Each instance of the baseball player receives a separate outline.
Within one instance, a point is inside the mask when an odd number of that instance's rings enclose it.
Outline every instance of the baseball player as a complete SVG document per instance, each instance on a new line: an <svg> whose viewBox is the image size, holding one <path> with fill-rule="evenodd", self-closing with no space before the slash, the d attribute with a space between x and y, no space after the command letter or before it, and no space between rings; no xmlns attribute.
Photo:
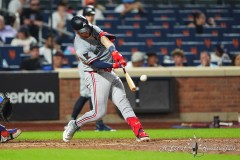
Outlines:
<svg viewBox="0 0 240 160"><path fill-rule="evenodd" d="M114 45L112 42L116 37L103 31L98 27L89 23L85 17L81 16L76 16L71 19L71 24L76 34L74 44L76 50L77 56L82 60L85 79L85 84L90 91L93 110L87 112L82 116L76 120L70 120L66 129L63 133L63 140L68 143L72 138L77 129L86 123L90 122L95 121L101 118L106 114L107 110L107 104L109 96L110 96L114 104L117 106L124 118L131 127L136 137L137 141L149 141L150 139L148 135L144 130L139 120L136 116L126 96L125 90L121 80L112 70L118 68L125 67L126 63L121 54L116 50Z"/></svg>
<svg viewBox="0 0 240 160"><path fill-rule="evenodd" d="M78 66L80 75L80 93L81 95L75 104L74 107L72 114L71 119L76 120L76 119L78 115L81 111L84 106L84 105L90 98L91 97L89 91L86 87L85 82L84 72L82 68L84 68L80 60L80 62ZM83 16L89 21L87 22L93 23L94 21L95 10L93 6L89 5L83 8ZM110 127L104 124L102 120L98 120L96 123L96 130L99 131L115 131ZM92 105L90 100L90 108L92 111Z"/></svg>
<svg viewBox="0 0 240 160"><path fill-rule="evenodd" d="M21 134L21 130L19 129L6 129L6 127L0 124L0 141L1 143L6 142L13 139L17 137ZM0 114L1 118L5 121L9 121L8 120L11 114L12 108L9 98L7 98L4 94L4 97L0 96Z"/></svg>

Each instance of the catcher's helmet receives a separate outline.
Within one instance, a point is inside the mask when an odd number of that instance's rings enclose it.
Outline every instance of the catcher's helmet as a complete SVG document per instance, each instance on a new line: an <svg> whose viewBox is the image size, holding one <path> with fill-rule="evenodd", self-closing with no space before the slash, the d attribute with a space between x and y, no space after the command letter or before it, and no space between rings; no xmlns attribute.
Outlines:
<svg viewBox="0 0 240 160"><path fill-rule="evenodd" d="M91 24L89 24L89 23L85 17L83 16L74 16L71 20L71 25L74 30L81 32L86 32L87 30L87 29L91 28Z"/></svg>

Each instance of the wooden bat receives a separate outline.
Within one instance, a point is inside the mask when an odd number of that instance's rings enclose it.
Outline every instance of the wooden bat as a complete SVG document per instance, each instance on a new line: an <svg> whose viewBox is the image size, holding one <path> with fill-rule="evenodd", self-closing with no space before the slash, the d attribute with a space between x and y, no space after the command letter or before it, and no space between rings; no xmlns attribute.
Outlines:
<svg viewBox="0 0 240 160"><path fill-rule="evenodd" d="M136 87L132 79L128 73L126 71L125 67L123 67L123 71L127 81L129 87L132 92L135 92L136 91Z"/></svg>

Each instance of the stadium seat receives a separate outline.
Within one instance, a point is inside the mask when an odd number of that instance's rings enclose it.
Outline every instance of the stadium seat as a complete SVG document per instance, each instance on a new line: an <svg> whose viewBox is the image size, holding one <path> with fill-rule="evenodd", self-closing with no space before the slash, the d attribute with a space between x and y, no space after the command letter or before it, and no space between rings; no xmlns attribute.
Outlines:
<svg viewBox="0 0 240 160"><path fill-rule="evenodd" d="M125 20L123 21L121 21L121 25L133 26L131 27L135 28L141 28L147 24L148 22L149 21L145 18L138 19L132 18L125 18Z"/></svg>
<svg viewBox="0 0 240 160"><path fill-rule="evenodd" d="M174 18L176 14L175 10L171 9L163 9L161 10L153 10L152 12L152 16L155 18Z"/></svg>
<svg viewBox="0 0 240 160"><path fill-rule="evenodd" d="M154 34L156 36L166 37L166 33L169 33L170 31L170 29L169 28L165 28L162 26L155 25L151 26L147 26L144 28L144 32L142 33L150 34Z"/></svg>
<svg viewBox="0 0 240 160"><path fill-rule="evenodd" d="M101 25L99 26L104 26L110 28L115 28L117 26L121 25L121 21L118 19L106 19L102 20L96 20L96 24Z"/></svg>
<svg viewBox="0 0 240 160"><path fill-rule="evenodd" d="M123 34L124 34L132 36L136 36L138 32L139 33L143 32L141 28L134 28L133 26L125 25L119 25L121 26L117 26L117 28L113 34L120 34L118 33Z"/></svg>
<svg viewBox="0 0 240 160"><path fill-rule="evenodd" d="M231 14L228 9L207 9L205 13L207 17L213 17L215 19L220 19L224 17L231 17Z"/></svg>
<svg viewBox="0 0 240 160"><path fill-rule="evenodd" d="M176 23L176 19L174 18L154 18L153 25L162 26L163 28L170 29L171 30L175 24Z"/></svg>
<svg viewBox="0 0 240 160"><path fill-rule="evenodd" d="M197 56L193 54L190 52L185 52L184 56L185 56L187 63L186 61L188 67L189 66L193 66L194 64L194 60L195 60Z"/></svg>
<svg viewBox="0 0 240 160"><path fill-rule="evenodd" d="M193 62L193 66L197 66L201 65L201 64L200 60L194 60Z"/></svg>
<svg viewBox="0 0 240 160"><path fill-rule="evenodd" d="M118 47L118 51L123 52L130 52L141 51L146 52L146 43L144 42L126 42L125 44L125 42L120 46L122 47Z"/></svg>
<svg viewBox="0 0 240 160"><path fill-rule="evenodd" d="M5 42L5 44L11 44L11 43L14 38L15 37L6 37Z"/></svg>
<svg viewBox="0 0 240 160"><path fill-rule="evenodd" d="M192 36L196 34L196 29L194 28L187 27L186 25L183 25L179 26L174 26L173 33L180 34L182 34L186 36Z"/></svg>
<svg viewBox="0 0 240 160"><path fill-rule="evenodd" d="M152 50L156 52L159 52L164 55L169 55L176 47L174 42L153 42L151 47L148 47L148 50Z"/></svg>

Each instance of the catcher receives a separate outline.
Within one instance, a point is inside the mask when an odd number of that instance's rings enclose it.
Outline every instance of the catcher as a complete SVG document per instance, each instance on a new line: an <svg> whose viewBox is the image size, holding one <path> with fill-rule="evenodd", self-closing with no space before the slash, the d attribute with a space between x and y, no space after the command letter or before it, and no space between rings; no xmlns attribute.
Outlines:
<svg viewBox="0 0 240 160"><path fill-rule="evenodd" d="M8 121L11 115L12 111L12 106L10 102L10 100L4 93L3 98L0 94L0 118L4 121ZM20 135L21 134L21 130L19 129L6 129L6 127L0 124L0 141L1 143L6 142L10 140L14 139Z"/></svg>

